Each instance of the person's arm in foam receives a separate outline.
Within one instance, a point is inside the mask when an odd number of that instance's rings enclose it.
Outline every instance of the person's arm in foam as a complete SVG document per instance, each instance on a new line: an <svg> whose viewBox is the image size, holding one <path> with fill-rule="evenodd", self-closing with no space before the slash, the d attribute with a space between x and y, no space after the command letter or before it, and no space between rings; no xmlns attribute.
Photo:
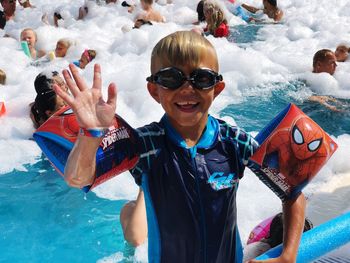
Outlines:
<svg viewBox="0 0 350 263"><path fill-rule="evenodd" d="M101 74L101 68L97 63L94 68L94 76L92 89L88 87L84 80L79 74L77 68L71 63L69 67L71 74L66 70L62 72L70 91L73 96L69 96L68 92L57 85L53 86L56 92L72 109L76 116L79 126L89 131L103 129L111 126L114 120L116 105L116 96L117 96L115 84L111 83L108 88L108 97L107 101L103 101L101 89L102 85ZM79 135L77 140L69 156L65 170L65 179L69 185L80 188L90 184L94 181L96 166L96 152L102 140L102 137Z"/></svg>
<svg viewBox="0 0 350 263"><path fill-rule="evenodd" d="M260 9L246 4L242 4L241 6L248 11L252 13L256 13L258 11L262 9Z"/></svg>
<svg viewBox="0 0 350 263"><path fill-rule="evenodd" d="M277 258L270 259L266 260L250 260L246 263L257 263L261 262L268 263L295 263L296 261L299 245L303 231L305 219L305 211L306 203L305 196L301 193L299 196L293 199L285 201L283 204L284 227L283 240L283 249L281 255Z"/></svg>

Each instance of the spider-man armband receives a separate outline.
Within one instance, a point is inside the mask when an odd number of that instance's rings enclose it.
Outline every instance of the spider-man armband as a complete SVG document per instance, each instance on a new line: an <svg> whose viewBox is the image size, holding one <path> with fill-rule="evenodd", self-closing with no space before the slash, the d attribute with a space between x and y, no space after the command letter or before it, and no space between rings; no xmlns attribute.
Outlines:
<svg viewBox="0 0 350 263"><path fill-rule="evenodd" d="M258 149L250 159L248 165L255 174L278 196L283 200L289 199L298 195L301 191L313 178L337 149L337 145L325 131L293 104L289 104L286 108L275 117L255 138L261 146Z"/></svg>

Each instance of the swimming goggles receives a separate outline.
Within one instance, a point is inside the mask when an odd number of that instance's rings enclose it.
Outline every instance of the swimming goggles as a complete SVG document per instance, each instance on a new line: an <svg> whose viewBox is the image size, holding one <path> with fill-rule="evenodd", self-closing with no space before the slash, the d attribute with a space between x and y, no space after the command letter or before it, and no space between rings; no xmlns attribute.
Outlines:
<svg viewBox="0 0 350 263"><path fill-rule="evenodd" d="M191 73L189 77L188 77L179 69L175 67L168 67L158 71L157 73L153 74L146 79L147 81L161 85L165 89L175 90L179 88L188 80L194 88L201 90L205 89L209 89L214 86L218 82L223 80L222 76L215 72L209 69L203 68L196 69Z"/></svg>

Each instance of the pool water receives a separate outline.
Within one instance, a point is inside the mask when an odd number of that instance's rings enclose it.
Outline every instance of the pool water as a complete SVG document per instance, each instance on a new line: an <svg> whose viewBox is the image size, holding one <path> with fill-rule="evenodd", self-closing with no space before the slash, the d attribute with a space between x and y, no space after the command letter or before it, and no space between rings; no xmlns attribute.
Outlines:
<svg viewBox="0 0 350 263"><path fill-rule="evenodd" d="M26 166L27 171L14 171L0 176L0 234L0 245L1 249L0 262L95 262L99 259L118 250L123 251L124 239L119 224L119 212L124 201L112 201L96 197L93 193L85 195L81 190L68 188L63 180L53 169L47 159L41 158L36 164Z"/></svg>

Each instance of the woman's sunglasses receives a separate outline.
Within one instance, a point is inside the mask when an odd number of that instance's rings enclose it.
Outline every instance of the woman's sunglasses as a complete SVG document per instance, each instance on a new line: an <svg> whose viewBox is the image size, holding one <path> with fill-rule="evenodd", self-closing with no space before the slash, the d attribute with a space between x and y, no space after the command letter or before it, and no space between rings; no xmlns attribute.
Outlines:
<svg viewBox="0 0 350 263"><path fill-rule="evenodd" d="M209 69L201 68L195 70L191 73L189 77L188 77L179 69L175 67L169 67L160 70L156 73L146 78L146 80L150 82L158 84L167 89L174 90L180 88L188 80L194 88L201 90L205 89L209 89L214 86L218 82L223 80L222 76L215 72Z"/></svg>

